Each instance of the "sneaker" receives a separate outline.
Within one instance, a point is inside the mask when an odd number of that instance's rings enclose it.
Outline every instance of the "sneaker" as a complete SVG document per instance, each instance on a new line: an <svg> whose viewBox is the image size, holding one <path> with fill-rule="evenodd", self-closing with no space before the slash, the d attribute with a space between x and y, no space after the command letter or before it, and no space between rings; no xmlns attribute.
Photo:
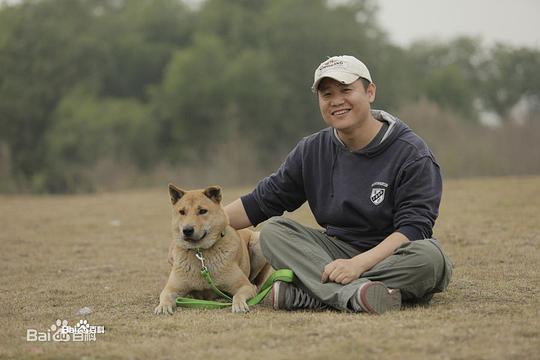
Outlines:
<svg viewBox="0 0 540 360"><path fill-rule="evenodd" d="M319 300L312 296L302 289L295 286L289 283L281 281L277 281L273 284L272 291L272 296L273 308L277 310L315 309L323 309L327 308L327 305L322 304Z"/></svg>
<svg viewBox="0 0 540 360"><path fill-rule="evenodd" d="M388 311L397 310L401 309L401 293L399 289L388 289L382 282L374 281L370 281L361 285L357 291L351 302L352 306L355 311L361 311L374 314L381 314Z"/></svg>

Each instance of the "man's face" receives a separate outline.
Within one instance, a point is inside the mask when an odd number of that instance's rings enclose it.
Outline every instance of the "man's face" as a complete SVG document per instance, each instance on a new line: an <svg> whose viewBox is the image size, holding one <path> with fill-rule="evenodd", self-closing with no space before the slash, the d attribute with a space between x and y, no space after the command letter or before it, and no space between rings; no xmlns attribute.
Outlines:
<svg viewBox="0 0 540 360"><path fill-rule="evenodd" d="M347 85L339 82L331 78L324 78L321 82L318 89L319 108L326 123L330 126L338 130L346 132L360 126L369 118L371 109L370 104L374 101L376 88L374 84L370 84L366 90L361 80L359 80Z"/></svg>

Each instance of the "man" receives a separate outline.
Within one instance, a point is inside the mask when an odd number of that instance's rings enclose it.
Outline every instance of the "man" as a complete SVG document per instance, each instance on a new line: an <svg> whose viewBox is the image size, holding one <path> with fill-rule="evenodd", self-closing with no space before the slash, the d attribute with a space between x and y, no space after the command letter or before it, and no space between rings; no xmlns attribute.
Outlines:
<svg viewBox="0 0 540 360"><path fill-rule="evenodd" d="M434 293L444 291L451 277L452 265L438 242L431 237L441 198L442 184L440 169L427 145L399 119L383 111L370 109L377 91L368 68L353 56L335 56L324 61L315 71L312 90L317 93L320 111L324 120L329 127L302 139L290 153L277 172L259 182L253 192L235 201L225 207L232 226L239 229L271 219L262 227L260 237L263 252L274 268L291 268L295 274L295 284L277 282L273 288L273 306L277 309L333 308L344 311L379 313L400 308L402 301L428 302ZM285 211L293 211L302 205L306 200L322 230L312 229L280 216Z"/></svg>

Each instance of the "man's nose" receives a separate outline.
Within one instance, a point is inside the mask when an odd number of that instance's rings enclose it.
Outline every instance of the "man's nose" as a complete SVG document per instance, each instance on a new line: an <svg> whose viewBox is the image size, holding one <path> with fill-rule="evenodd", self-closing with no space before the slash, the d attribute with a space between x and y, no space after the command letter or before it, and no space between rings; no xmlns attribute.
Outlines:
<svg viewBox="0 0 540 360"><path fill-rule="evenodd" d="M194 231L194 230L193 226L185 226L182 231L185 236L189 236L193 235Z"/></svg>
<svg viewBox="0 0 540 360"><path fill-rule="evenodd" d="M333 106L339 106L343 104L344 102L344 100L342 96L338 94L333 96L332 97L330 101L330 105Z"/></svg>

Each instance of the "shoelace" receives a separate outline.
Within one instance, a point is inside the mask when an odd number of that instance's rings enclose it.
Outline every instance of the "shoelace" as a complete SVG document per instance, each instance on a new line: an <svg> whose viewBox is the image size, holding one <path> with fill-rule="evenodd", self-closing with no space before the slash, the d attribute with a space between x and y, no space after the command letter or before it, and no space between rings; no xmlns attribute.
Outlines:
<svg viewBox="0 0 540 360"><path fill-rule="evenodd" d="M298 288L291 286L289 289L289 295L294 297L292 302L288 302L292 304L291 308L315 309L321 308L323 307L320 301L309 294L303 291L303 289Z"/></svg>

